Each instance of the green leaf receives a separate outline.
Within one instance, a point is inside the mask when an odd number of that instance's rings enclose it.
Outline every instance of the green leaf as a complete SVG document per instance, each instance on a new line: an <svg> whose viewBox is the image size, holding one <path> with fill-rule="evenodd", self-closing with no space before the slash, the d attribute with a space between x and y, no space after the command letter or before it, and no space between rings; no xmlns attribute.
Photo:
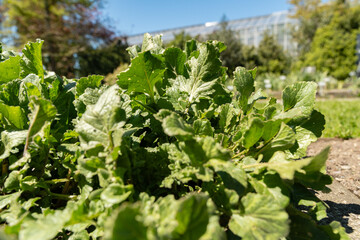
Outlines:
<svg viewBox="0 0 360 240"><path fill-rule="evenodd" d="M148 33L145 33L143 39L143 41L141 51L142 52L150 51L153 54L159 54L163 53L164 49L163 48L162 36L160 35L152 36Z"/></svg>
<svg viewBox="0 0 360 240"><path fill-rule="evenodd" d="M188 65L189 69L188 68L190 80L195 84L193 85L198 85L197 81L209 82L214 80L222 76L222 69L221 62L219 58L220 54L218 49L213 44L209 43L197 43L197 51L199 51L199 55L196 57L192 56L186 63Z"/></svg>
<svg viewBox="0 0 360 240"><path fill-rule="evenodd" d="M184 76L181 75L176 77L176 79L169 80L172 86L171 87L167 89L168 94L174 96L174 93L181 94L185 94L187 98L183 100L187 102L187 106L194 102L198 102L201 98L205 98L209 95L213 93L212 87L213 87L216 82L216 80L208 82L204 82L199 80L195 78L186 79Z"/></svg>
<svg viewBox="0 0 360 240"><path fill-rule="evenodd" d="M228 189L232 189L236 191L240 197L243 194L248 184L247 183L247 177L245 171L237 166L233 163L228 161L227 162L215 160L208 161L208 165L212 166L217 174L219 174L224 183L224 184Z"/></svg>
<svg viewBox="0 0 360 240"><path fill-rule="evenodd" d="M206 232L207 226L209 222L209 215L207 205L208 197L204 194L192 194L180 200L175 219L176 219L178 224L173 233L175 239L193 240L198 239Z"/></svg>
<svg viewBox="0 0 360 240"><path fill-rule="evenodd" d="M90 239L90 237L87 231L85 230L81 230L83 231L77 232L73 234L69 237L69 240L86 240Z"/></svg>
<svg viewBox="0 0 360 240"><path fill-rule="evenodd" d="M119 239L128 240L143 240L147 239L147 228L144 224L139 218L140 212L140 205L127 205L125 204L118 210L114 212L110 218L106 221L104 237L105 240L115 240Z"/></svg>
<svg viewBox="0 0 360 240"><path fill-rule="evenodd" d="M295 138L295 134L291 127L282 122L280 128L280 129L276 135L264 148L259 151L264 154L264 157L269 158L271 157L274 152L281 150L285 150L291 148L294 144L296 140Z"/></svg>
<svg viewBox="0 0 360 240"><path fill-rule="evenodd" d="M222 227L220 226L219 221L219 217L217 216L211 216L209 220L209 221L206 232L200 238L200 240L210 240L214 239L221 240L225 240L226 238L225 232L224 231Z"/></svg>
<svg viewBox="0 0 360 240"><path fill-rule="evenodd" d="M196 40L192 39L192 40L187 41L185 45L185 51L187 58L191 57L192 56L198 55L199 52L197 50L198 46L198 42ZM195 51L198 54L194 54Z"/></svg>
<svg viewBox="0 0 360 240"><path fill-rule="evenodd" d="M118 86L114 85L107 89L100 97L95 105L89 105L77 124L75 129L79 136L82 148L87 149L98 144L102 144L106 147L114 147L119 145L121 140L119 134L121 135L123 126L125 125L126 115L125 109L129 106L130 102L129 99L123 99L120 95Z"/></svg>
<svg viewBox="0 0 360 240"><path fill-rule="evenodd" d="M337 221L333 221L328 225L319 226L322 230L328 234L331 240L340 240L338 239L344 240L348 240L352 239L347 235L345 228Z"/></svg>
<svg viewBox="0 0 360 240"><path fill-rule="evenodd" d="M21 78L25 78L28 75L32 73L40 77L43 82L44 78L44 71L42 62L41 49L44 41L42 40L37 39L37 41L35 42L29 42L29 43L25 45L25 47L22 52L23 52L23 56L20 62L21 70L20 74Z"/></svg>
<svg viewBox="0 0 360 240"><path fill-rule="evenodd" d="M4 145L5 149L3 153L1 154L0 158L0 162L4 159L8 157L12 154L18 153L19 149L15 148L25 143L27 135L27 130L19 131L6 131L6 130L1 132L1 143Z"/></svg>
<svg viewBox="0 0 360 240"><path fill-rule="evenodd" d="M20 105L19 96L20 87L22 80L18 79L5 83L1 85L0 86L0 98L3 103L7 105L14 106L18 106Z"/></svg>
<svg viewBox="0 0 360 240"><path fill-rule="evenodd" d="M41 218L36 221L35 220L31 221L26 221L22 224L22 228L19 234L19 240L34 240L41 239L48 240L53 239L64 226L66 222L70 219L71 215L67 212L59 211L55 211ZM44 228L38 228L42 225L46 225L50 227Z"/></svg>
<svg viewBox="0 0 360 240"><path fill-rule="evenodd" d="M288 160L286 159L286 155L284 152L278 151L279 152L275 152L275 153L269 161L268 168L275 171L279 174L281 178L291 180L294 178L295 172L304 172L302 169L306 166L311 162L311 158L305 159L303 159L295 161Z"/></svg>
<svg viewBox="0 0 360 240"><path fill-rule="evenodd" d="M99 88L104 77L99 75L89 75L91 76L81 78L77 81L76 86L76 96L78 96L82 95L85 91L87 89L95 89Z"/></svg>
<svg viewBox="0 0 360 240"><path fill-rule="evenodd" d="M192 138L194 134L194 131L192 127L183 120L183 118L178 115L174 113L170 114L172 115L166 117L163 121L162 125L165 133L169 136L174 136L178 138L180 140L188 140Z"/></svg>
<svg viewBox="0 0 360 240"><path fill-rule="evenodd" d="M132 192L130 188L128 187L126 187L116 183L112 184L111 184L105 188L103 192L101 193L100 198L104 201L105 205L105 207L110 207L115 204L118 204L124 201L130 196Z"/></svg>
<svg viewBox="0 0 360 240"><path fill-rule="evenodd" d="M3 51L1 52L0 50L0 62L2 62L10 58L11 57L13 57L17 55L16 52L12 51ZM0 45L2 44L1 42ZM2 48L1 46L0 48Z"/></svg>
<svg viewBox="0 0 360 240"><path fill-rule="evenodd" d="M312 188L316 190L322 190L324 189L326 185L331 184L332 180L330 176L326 174L326 160L327 160L330 148L328 147L321 152L317 155L311 158L310 159L310 163L306 166L303 168L304 172L298 172L295 174L296 180L305 186Z"/></svg>
<svg viewBox="0 0 360 240"><path fill-rule="evenodd" d="M188 140L184 142L180 142L177 147L173 144L169 146L166 150L168 153L171 164L169 166L171 174L163 180L162 185L166 187L171 187L171 185L174 181L186 183L191 180L201 179L203 181L211 181L213 178L213 172L208 166L207 162L212 160L227 161L231 158L228 150L224 149L211 137L205 136L207 137L197 137L193 140Z"/></svg>
<svg viewBox="0 0 360 240"><path fill-rule="evenodd" d="M205 163L212 159L226 161L230 160L230 154L228 150L224 149L216 142L215 142L213 138L207 136L203 138L197 137L195 141L189 141L183 142L179 144L182 151L188 156L190 160L195 166L201 163Z"/></svg>
<svg viewBox="0 0 360 240"><path fill-rule="evenodd" d="M307 154L306 150L309 145L313 142L317 141L317 140L321 135L325 127L325 119L323 115L317 111L314 110L311 115L310 118L300 125L295 127L295 136L297 144L292 147L289 151L289 154L291 158L298 158L305 157Z"/></svg>
<svg viewBox="0 0 360 240"><path fill-rule="evenodd" d="M46 123L51 121L56 117L57 111L55 107L49 100L33 97L30 102L31 113L29 115L30 122L29 127L27 141L40 131L40 130L44 128L45 124Z"/></svg>
<svg viewBox="0 0 360 240"><path fill-rule="evenodd" d="M20 106L9 106L0 102L0 118L2 123L4 124L5 128L11 128L19 130L23 130L27 125L27 121L28 121L24 111Z"/></svg>
<svg viewBox="0 0 360 240"><path fill-rule="evenodd" d="M140 54L132 60L130 67L125 71L120 73L118 77L119 80L117 82L120 87L126 89L130 92L144 93L150 96L152 102L155 102L154 96L155 96L154 88L156 83L162 81L163 75L165 71L162 61L148 51Z"/></svg>
<svg viewBox="0 0 360 240"><path fill-rule="evenodd" d="M268 172L261 176L257 176L257 178L251 177L249 181L257 193L264 195L271 196L277 203L277 204L283 208L287 207L290 201L290 194L288 186L284 182L277 173L273 173Z"/></svg>
<svg viewBox="0 0 360 240"><path fill-rule="evenodd" d="M335 240L346 240L350 239L345 232L344 228L340 226L340 224L336 222L332 222L329 227L329 225L320 226L309 216L299 210L292 207L288 210L291 222L290 227L290 232L288 238L291 239L298 239L300 235L305 237L304 238L314 239Z"/></svg>
<svg viewBox="0 0 360 240"><path fill-rule="evenodd" d="M94 88L96 89L90 88L86 88L83 94L81 94L78 98L73 101L74 105L78 113L77 114L81 117L84 112L85 112L88 105L95 105L101 95L106 91L107 87L102 87L100 88Z"/></svg>
<svg viewBox="0 0 360 240"><path fill-rule="evenodd" d="M20 180L21 176L19 171L12 171L8 176L5 181L4 186L4 188L7 190L5 191L17 190L19 187Z"/></svg>
<svg viewBox="0 0 360 240"><path fill-rule="evenodd" d="M134 45L130 47L129 47L126 49L129 55L130 55L130 59L132 60L134 58L138 56L138 54L141 50L139 46L138 45Z"/></svg>
<svg viewBox="0 0 360 240"><path fill-rule="evenodd" d="M84 159L82 158L78 159L78 164L77 168L80 172L80 173L84 175L85 177L90 178L96 174L98 170L102 169L100 168L105 168L105 162L97 157L93 157Z"/></svg>
<svg viewBox="0 0 360 240"><path fill-rule="evenodd" d="M186 55L181 49L177 48L167 48L164 53L166 68L167 66L167 74L169 78L175 78L180 75L184 75L186 71L185 65L186 59Z"/></svg>
<svg viewBox="0 0 360 240"><path fill-rule="evenodd" d="M180 96L182 101L186 102L186 108L188 108L192 103L197 102L202 98L206 98L215 91L213 88L216 83L222 75L221 63L219 59L219 52L217 48L210 43L199 43L197 46L197 50L199 51L197 56L192 56L186 61L186 65L189 77L181 75L179 75L174 79L169 80L171 85L171 86L166 89L167 94L172 98L172 103L176 104Z"/></svg>
<svg viewBox="0 0 360 240"><path fill-rule="evenodd" d="M196 135L205 136L213 136L214 132L214 130L212 127L210 122L206 119L198 119L194 121L193 126L194 132Z"/></svg>
<svg viewBox="0 0 360 240"><path fill-rule="evenodd" d="M289 225L288 215L284 209L270 196L251 193L249 193L241 199L244 210L242 213L238 214L237 213L233 214L230 220L229 225L230 230L235 234L247 240L267 239L271 240L272 239L276 240L286 237L289 231L288 223Z"/></svg>
<svg viewBox="0 0 360 240"><path fill-rule="evenodd" d="M36 75L34 74L30 74L23 79L22 80L19 90L19 99L20 105L27 105L33 96L38 97L42 97L46 98L46 97L44 92L46 91L41 83L41 79Z"/></svg>
<svg viewBox="0 0 360 240"><path fill-rule="evenodd" d="M237 67L234 72L234 85L239 93L239 97L240 105L241 109L245 112L247 111L248 102L249 98L254 91L255 89L254 85L254 81L255 77L254 76L256 71L255 70L249 71L242 67Z"/></svg>
<svg viewBox="0 0 360 240"><path fill-rule="evenodd" d="M21 178L20 184L20 188L25 191L34 191L38 186L38 178L34 176L27 176L22 179Z"/></svg>
<svg viewBox="0 0 360 240"><path fill-rule="evenodd" d="M21 193L22 192L17 192L13 193L5 195L0 196L0 208L1 210L5 208L6 206L10 204L14 201L15 201L20 197Z"/></svg>
<svg viewBox="0 0 360 240"><path fill-rule="evenodd" d="M312 111L315 103L317 84L313 82L298 82L294 84L285 88L283 91L282 100L283 98L283 109L286 114L291 116L293 112L294 113L300 112L299 116L293 119L296 120L305 117L310 117Z"/></svg>
<svg viewBox="0 0 360 240"><path fill-rule="evenodd" d="M42 214L34 214L33 218L27 219L27 221L24 221L21 227L19 234L19 240L35 240L42 239L47 240L54 239L58 234L62 230L68 225L72 225L80 223L87 219L82 218L84 207L84 203L88 197L90 192L92 188L88 185L83 187L77 201L69 201L64 209L60 210L61 209L56 210L44 209ZM43 226L49 226L45 228Z"/></svg>
<svg viewBox="0 0 360 240"><path fill-rule="evenodd" d="M18 78L19 78L20 74L20 61L21 57L19 56L14 56L16 57L11 57L8 59L2 62L0 62L0 84L6 83Z"/></svg>
<svg viewBox="0 0 360 240"><path fill-rule="evenodd" d="M250 123L249 127L245 132L243 136L243 146L248 149L248 148L252 147L255 143L257 143L262 136L264 131L264 125L263 121L259 118L253 118Z"/></svg>
<svg viewBox="0 0 360 240"><path fill-rule="evenodd" d="M234 123L235 118L236 120L236 116L234 108L231 104L223 104L225 105L221 105L220 110L221 108L219 115L219 123L220 131L224 132L228 132L231 127Z"/></svg>
<svg viewBox="0 0 360 240"><path fill-rule="evenodd" d="M267 142L269 141L273 138L274 138L279 131L281 126L282 120L269 120L264 122L263 133L262 137L266 143Z"/></svg>
<svg viewBox="0 0 360 240"><path fill-rule="evenodd" d="M319 221L328 217L327 214L328 205L322 201L318 198L317 198L312 189L309 189L301 184L295 183L293 189L293 201L295 206L299 206L301 209L301 206L305 206L307 214L311 216L314 220Z"/></svg>

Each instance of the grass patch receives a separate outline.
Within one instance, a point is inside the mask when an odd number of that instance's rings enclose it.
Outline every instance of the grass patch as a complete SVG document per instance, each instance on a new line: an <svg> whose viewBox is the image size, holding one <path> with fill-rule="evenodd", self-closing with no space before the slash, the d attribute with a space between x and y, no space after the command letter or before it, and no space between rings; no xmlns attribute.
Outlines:
<svg viewBox="0 0 360 240"><path fill-rule="evenodd" d="M322 137L338 137L347 139L348 138L353 138L360 137L360 99L337 99L333 100L320 101L316 102L315 109L319 111L325 115L326 122L325 129L323 133Z"/></svg>
<svg viewBox="0 0 360 240"><path fill-rule="evenodd" d="M330 100L317 101L315 105L315 109L321 112L325 116L326 122L325 129L323 132L322 137L337 137L346 139L351 138L360 138L360 99L334 99ZM263 107L267 104L264 102L260 102L255 104L259 108Z"/></svg>

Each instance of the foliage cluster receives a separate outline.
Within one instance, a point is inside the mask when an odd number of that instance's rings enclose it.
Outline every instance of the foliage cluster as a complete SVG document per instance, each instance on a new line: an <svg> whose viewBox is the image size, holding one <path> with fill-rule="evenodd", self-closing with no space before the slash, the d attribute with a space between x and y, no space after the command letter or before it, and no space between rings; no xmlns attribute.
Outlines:
<svg viewBox="0 0 360 240"><path fill-rule="evenodd" d="M266 32L263 35L263 37L257 48L250 45L245 45L239 40L240 38L236 32L228 27L227 22L221 22L220 29L211 34L206 37L207 40L215 40L223 42L227 47L227 49L221 53L221 59L223 63L228 69L228 73L231 74L237 66L242 66L248 69L251 69L257 67L258 71L256 72L259 74L268 73L283 74L287 73L290 67L290 59L286 54L280 45L276 41L275 37Z"/></svg>
<svg viewBox="0 0 360 240"><path fill-rule="evenodd" d="M256 78L256 87L264 89L265 87L265 81L268 80L271 85L270 90L275 91L281 91L289 85L302 81L307 82L314 82L318 83L321 82L326 85L324 87L327 89L334 89L338 87L339 81L327 75L327 73L317 71L309 73L305 71L293 71L287 75L282 75L271 73L266 73ZM355 81L346 84L350 86L355 86Z"/></svg>
<svg viewBox="0 0 360 240"><path fill-rule="evenodd" d="M341 1L335 0L324 3L319 0L309 0L305 1L293 0L289 2L295 5L295 13L293 17L299 20L298 29L294 31L294 40L297 41L299 49L299 62L294 65L298 68L309 66L315 66L317 70L325 72L339 80L343 80L349 77L349 73L356 70L356 63L357 57L355 53L356 45L356 35L360 33L359 17L360 15L360 4L356 1Z"/></svg>
<svg viewBox="0 0 360 240"><path fill-rule="evenodd" d="M298 26L293 28L292 35L293 39L297 42L299 60L303 62L305 54L310 51L312 42L318 28L328 24L330 22L332 15L334 9L332 3L324 3L320 0L289 0L289 3L293 5L294 10L291 17L296 19L298 22Z"/></svg>
<svg viewBox="0 0 360 240"><path fill-rule="evenodd" d="M266 32L265 32L262 40L257 48L253 46L244 44L240 41L240 37L238 33L230 28L225 18L223 18L220 23L219 29L204 37L197 36L197 39L210 41L214 40L222 42L226 45L226 49L221 53L220 57L224 66L228 69L227 71L230 76L233 73L237 66L242 66L248 69L252 69L256 67L258 68L257 74L269 73L282 74L288 73L291 63L290 59L276 40L275 37ZM190 40L192 37L184 32L175 35L173 40L167 45L177 47L184 49L186 41Z"/></svg>
<svg viewBox="0 0 360 240"><path fill-rule="evenodd" d="M311 46L311 50L306 54L304 64L307 65L315 66L318 70L327 72L337 79L343 80L349 77L349 73L356 70L356 63L357 59L356 52L356 38L359 33L360 35L360 6L350 8L343 6L338 6L329 24L317 29Z"/></svg>
<svg viewBox="0 0 360 240"><path fill-rule="evenodd" d="M5 232L24 240L53 239L236 239L297 239L302 238L323 239L349 239L340 224L334 221L329 225L320 225L319 220L326 218L326 205L316 197L310 189L325 190L332 180L324 171L329 148L314 157L306 158L306 147L320 136L325 124L323 115L314 109L316 84L312 82L299 82L283 90L282 106L271 97L261 109L254 106L257 100L264 98L261 90L254 92L254 81L256 70L247 70L241 67L236 68L233 74L235 90L230 93L225 87L226 71L219 58L226 46L216 41L201 43L194 40L187 42L184 51L177 48L163 48L160 36L152 37L146 33L141 49L136 46L129 48L131 66L119 74L117 84L110 87L101 85L103 77L95 75L73 80L61 78L51 72L44 71L41 58L42 41L26 44L22 56L6 51L1 53L0 71L1 175L0 218L5 226Z"/></svg>
<svg viewBox="0 0 360 240"><path fill-rule="evenodd" d="M13 34L6 34L10 39L9 44L11 44L16 48L21 47L30 40L38 38L44 39L45 43L43 47L43 63L48 71L56 71L58 75L63 75L67 77L74 77L75 75L86 76L89 74L106 74L112 72L121 62L127 62L125 50L127 46L124 41L119 42L116 35L106 23L100 12L102 1L98 0L74 0L70 1L66 0L4 0L0 11L0 15L4 17L2 25L14 30Z"/></svg>

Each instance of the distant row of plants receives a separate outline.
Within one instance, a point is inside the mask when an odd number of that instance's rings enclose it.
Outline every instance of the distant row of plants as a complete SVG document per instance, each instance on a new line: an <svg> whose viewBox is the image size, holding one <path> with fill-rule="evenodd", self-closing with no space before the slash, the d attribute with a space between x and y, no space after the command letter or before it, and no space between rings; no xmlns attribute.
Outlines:
<svg viewBox="0 0 360 240"><path fill-rule="evenodd" d="M325 72L315 72L311 73L304 71L294 71L287 75L281 75L272 73L268 73L258 76L256 80L256 87L273 91L281 91L287 86L296 82L301 81L312 82L316 82L322 90L342 89L357 90L360 86L360 78L354 75L349 77L344 80L339 80L335 78L330 76Z"/></svg>

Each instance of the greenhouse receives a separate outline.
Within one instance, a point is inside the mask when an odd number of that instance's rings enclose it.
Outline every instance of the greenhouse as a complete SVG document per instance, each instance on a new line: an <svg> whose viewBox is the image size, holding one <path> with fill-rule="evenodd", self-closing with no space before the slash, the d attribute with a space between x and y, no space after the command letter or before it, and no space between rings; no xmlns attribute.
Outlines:
<svg viewBox="0 0 360 240"><path fill-rule="evenodd" d="M244 44L258 46L265 32L267 32L275 36L279 44L287 51L292 51L296 46L291 37L291 30L295 23L296 25L296 20L289 18L289 11L280 11L267 15L242 19L232 20L228 22L228 27L233 30L238 32L240 39ZM152 35L163 34L163 42L169 42L175 37L173 36L180 33L183 31L193 37L200 35L201 36L205 36L219 29L220 25L219 22L208 22L203 24L177 28L154 32L149 33ZM143 34L136 35L130 36L127 38L129 45L134 45L141 44L143 38Z"/></svg>

